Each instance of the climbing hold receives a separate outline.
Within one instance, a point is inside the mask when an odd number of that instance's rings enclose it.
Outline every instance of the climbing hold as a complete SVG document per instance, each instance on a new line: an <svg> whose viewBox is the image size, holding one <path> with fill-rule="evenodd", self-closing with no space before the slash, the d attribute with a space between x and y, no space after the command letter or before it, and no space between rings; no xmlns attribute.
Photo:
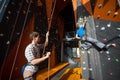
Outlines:
<svg viewBox="0 0 120 80"><path fill-rule="evenodd" d="M105 30L105 27L101 27L100 31L101 29L102 31Z"/></svg>

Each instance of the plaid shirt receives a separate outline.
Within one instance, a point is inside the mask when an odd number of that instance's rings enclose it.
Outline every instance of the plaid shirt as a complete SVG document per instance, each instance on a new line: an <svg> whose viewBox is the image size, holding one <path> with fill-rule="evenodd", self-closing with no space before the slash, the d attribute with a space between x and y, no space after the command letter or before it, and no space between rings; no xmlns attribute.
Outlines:
<svg viewBox="0 0 120 80"><path fill-rule="evenodd" d="M42 45L38 44L37 45L31 44L30 44L26 47L25 52L25 56L28 62L30 62L34 59L36 58L40 58L40 46ZM30 70L28 71L36 72L38 70L38 66L34 65L29 65L27 66L26 66L25 70Z"/></svg>

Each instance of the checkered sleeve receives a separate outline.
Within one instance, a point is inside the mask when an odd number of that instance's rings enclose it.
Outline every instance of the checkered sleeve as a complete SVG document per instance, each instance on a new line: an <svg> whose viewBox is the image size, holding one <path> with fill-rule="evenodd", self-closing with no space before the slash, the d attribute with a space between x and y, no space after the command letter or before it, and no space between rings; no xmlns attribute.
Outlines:
<svg viewBox="0 0 120 80"><path fill-rule="evenodd" d="M34 47L30 46L26 48L25 53L25 57L27 58L28 62L31 62L34 58L35 60L35 54Z"/></svg>

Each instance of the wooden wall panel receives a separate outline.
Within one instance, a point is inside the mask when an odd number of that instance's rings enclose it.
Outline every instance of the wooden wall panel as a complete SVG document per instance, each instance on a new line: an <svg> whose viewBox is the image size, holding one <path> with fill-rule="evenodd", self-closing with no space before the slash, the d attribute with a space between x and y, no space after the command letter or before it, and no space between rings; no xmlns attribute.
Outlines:
<svg viewBox="0 0 120 80"><path fill-rule="evenodd" d="M64 30L64 24L63 19L59 16L57 20L58 28L58 33L60 40L59 38L60 44L63 40ZM50 67L52 68L56 66L58 64L59 64L57 59L57 55L55 55L59 53L56 53L56 46L54 44L52 47L52 51L51 54L52 52L50 59L50 64L51 62ZM58 51L57 50L57 52L58 52Z"/></svg>
<svg viewBox="0 0 120 80"><path fill-rule="evenodd" d="M50 53L52 53L50 57L50 68L52 68L56 66L57 64L57 60L55 52L55 45L53 45L52 48L52 52Z"/></svg>
<svg viewBox="0 0 120 80"><path fill-rule="evenodd" d="M120 20L120 8L117 10L118 14L118 15L114 17L114 15L116 7L117 3L116 5L116 0L97 0L97 2L95 6L94 13L94 18L100 17L100 19L108 20L117 21L119 22ZM97 6L100 4L104 5L100 8ZM111 15L107 15L108 11L112 12L109 14Z"/></svg>
<svg viewBox="0 0 120 80"><path fill-rule="evenodd" d="M75 24L77 21L77 0L72 0L72 2L74 14Z"/></svg>
<svg viewBox="0 0 120 80"><path fill-rule="evenodd" d="M81 2L90 14L92 15L92 10L90 2L90 0L80 0Z"/></svg>
<svg viewBox="0 0 120 80"><path fill-rule="evenodd" d="M64 23L62 17L59 16L58 21L58 33L60 37L60 42L62 42L64 33Z"/></svg>
<svg viewBox="0 0 120 80"><path fill-rule="evenodd" d="M54 0L46 0L46 12L47 12L48 24L50 24L50 20L53 9L53 4Z"/></svg>

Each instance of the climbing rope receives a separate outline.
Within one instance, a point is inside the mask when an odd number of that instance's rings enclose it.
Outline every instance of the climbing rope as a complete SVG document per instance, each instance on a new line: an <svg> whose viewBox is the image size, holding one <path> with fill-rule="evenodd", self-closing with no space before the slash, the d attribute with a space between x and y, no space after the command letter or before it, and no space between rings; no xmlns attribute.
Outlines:
<svg viewBox="0 0 120 80"><path fill-rule="evenodd" d="M50 30L51 24L53 17L53 16L55 9L56 4L56 0L55 0L52 11L52 14L50 16L50 21L48 25L48 32ZM50 75L49 77L50 69L50 56L48 59L48 80L49 80L49 79ZM42 56L45 52L45 45L47 44L44 44Z"/></svg>

